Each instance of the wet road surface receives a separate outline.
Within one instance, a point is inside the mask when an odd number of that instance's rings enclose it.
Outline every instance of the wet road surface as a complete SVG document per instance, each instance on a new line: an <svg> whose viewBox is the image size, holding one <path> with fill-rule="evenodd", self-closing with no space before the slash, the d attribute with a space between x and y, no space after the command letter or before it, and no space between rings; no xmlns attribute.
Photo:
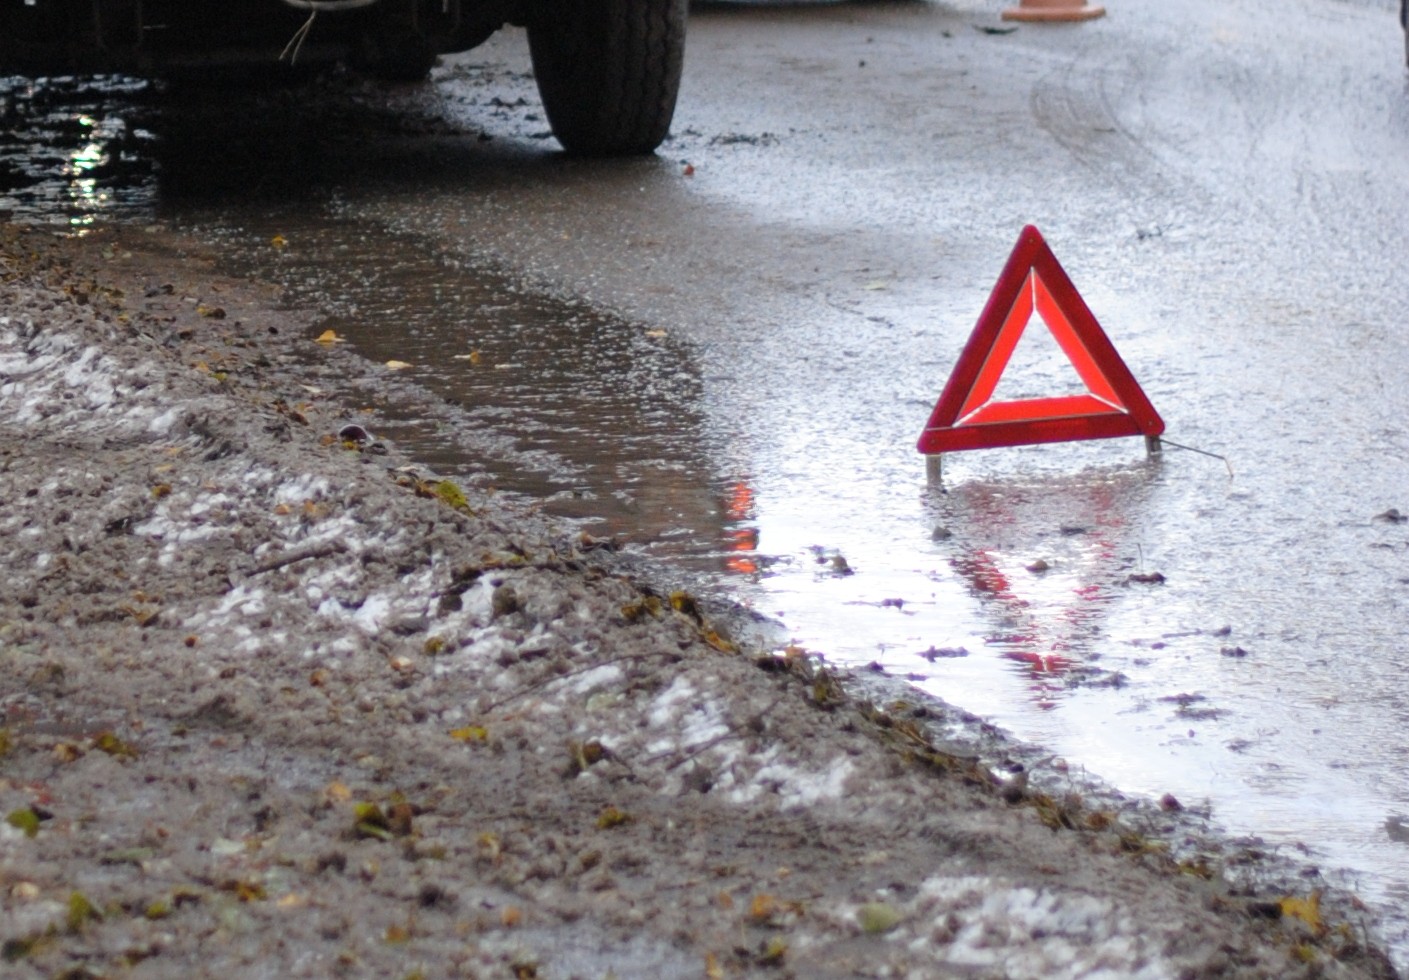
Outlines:
<svg viewBox="0 0 1409 980"><path fill-rule="evenodd" d="M562 160L540 114L521 37L510 33L437 69L434 85L381 94L349 85L309 96L269 93L247 114L198 99L164 115L125 83L87 94L11 87L3 106L64 151L39 163L4 150L1 208L67 220L160 220L228 245L232 266L281 278L372 360L412 363L398 378L432 394L417 410L385 408L377 422L444 472L528 495L690 578L702 592L731 595L781 622L792 641L840 664L880 664L1131 791L1211 802L1225 826L1351 871L1367 899L1389 915L1400 966L1409 965L1409 765L1409 681L1401 667L1409 587L1405 332L1409 309L1402 273L1409 237L1409 100L1394 6L1386 2L1116 4L1101 22L1008 30L989 3L697 8L676 131L656 158L618 163ZM1231 464L1173 449L1149 459L1139 439L951 455L933 487L913 443L1022 225L1037 224L1169 426L1171 440L1226 455ZM1007 398L1080 389L1045 331L1031 328L998 392Z"/></svg>

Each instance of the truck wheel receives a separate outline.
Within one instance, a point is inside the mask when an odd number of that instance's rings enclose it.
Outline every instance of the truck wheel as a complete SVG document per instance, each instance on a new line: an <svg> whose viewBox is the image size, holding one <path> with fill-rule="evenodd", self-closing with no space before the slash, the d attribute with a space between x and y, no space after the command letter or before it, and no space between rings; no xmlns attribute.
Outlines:
<svg viewBox="0 0 1409 980"><path fill-rule="evenodd" d="M539 8L542 12L527 26L530 51L541 98L555 137L569 153L588 156L620 156L652 153L667 135L675 105L682 69L688 0L562 0Z"/></svg>

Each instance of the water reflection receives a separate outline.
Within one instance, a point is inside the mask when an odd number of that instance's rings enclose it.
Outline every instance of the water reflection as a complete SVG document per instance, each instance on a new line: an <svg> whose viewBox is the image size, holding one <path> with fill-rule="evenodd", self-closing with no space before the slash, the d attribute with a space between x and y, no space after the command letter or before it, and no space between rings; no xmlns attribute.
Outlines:
<svg viewBox="0 0 1409 980"><path fill-rule="evenodd" d="M0 209L39 222L85 227L104 217L128 216L151 208L155 200L156 170L153 152L155 137L144 123L148 110L149 82L120 76L32 79L0 76Z"/></svg>
<svg viewBox="0 0 1409 980"><path fill-rule="evenodd" d="M1093 472L1035 482L971 482L938 497L934 507L945 522L941 539L947 543L948 564L978 603L980 615L990 624L984 636L985 646L1000 653L1027 682L1029 700L1039 709L1050 710L1073 684L1090 679L1092 663L1101 657L1096 644L1106 632L1105 618L1118 589L1126 587L1133 554L1138 565L1138 545L1130 540L1131 513L1140 513L1152 482L1152 467Z"/></svg>
<svg viewBox="0 0 1409 980"><path fill-rule="evenodd" d="M760 530L753 522L756 517L756 507L753 487L746 481L740 480L731 485L725 511L727 523L723 531L726 552L724 570L738 575L755 576L761 570L757 554L760 541Z"/></svg>

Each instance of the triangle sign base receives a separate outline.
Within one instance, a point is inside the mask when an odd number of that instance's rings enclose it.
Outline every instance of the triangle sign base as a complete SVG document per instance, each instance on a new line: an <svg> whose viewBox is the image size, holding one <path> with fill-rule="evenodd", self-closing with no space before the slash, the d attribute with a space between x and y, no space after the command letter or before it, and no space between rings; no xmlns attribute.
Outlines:
<svg viewBox="0 0 1409 980"><path fill-rule="evenodd" d="M1028 225L1022 232L917 444L920 453L931 454L963 450L1141 435L1153 438L1164 431L1164 424L1036 228ZM1088 394L998 401L991 397L1033 313L1038 313L1088 389Z"/></svg>

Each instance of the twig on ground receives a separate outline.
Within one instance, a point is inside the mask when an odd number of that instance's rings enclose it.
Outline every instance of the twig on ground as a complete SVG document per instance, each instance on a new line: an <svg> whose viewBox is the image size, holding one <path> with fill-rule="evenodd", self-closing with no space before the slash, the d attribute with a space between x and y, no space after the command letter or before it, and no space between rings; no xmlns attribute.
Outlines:
<svg viewBox="0 0 1409 980"><path fill-rule="evenodd" d="M283 552L258 564L247 571L247 575L252 576L276 570L301 561L326 557L347 552L347 547L342 541L332 541Z"/></svg>

